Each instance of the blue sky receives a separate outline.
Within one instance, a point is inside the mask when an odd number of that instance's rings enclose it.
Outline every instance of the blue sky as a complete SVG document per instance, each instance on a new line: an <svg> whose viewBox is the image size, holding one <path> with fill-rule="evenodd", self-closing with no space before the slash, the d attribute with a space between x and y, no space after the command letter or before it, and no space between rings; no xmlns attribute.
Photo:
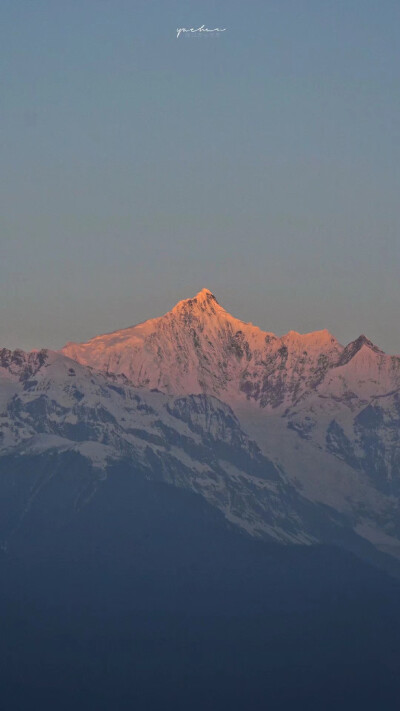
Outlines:
<svg viewBox="0 0 400 711"><path fill-rule="evenodd" d="M400 5L397 1L341 0L278 0L245 2L96 0L2 0L0 14L0 135L2 160L0 166L0 347L60 347L68 340L81 340L162 314L180 300L207 286L233 315L280 334L292 329L302 332L328 327L343 344L364 333L389 352L400 353L399 223L400 109ZM227 27L220 37L176 38L176 27Z"/></svg>

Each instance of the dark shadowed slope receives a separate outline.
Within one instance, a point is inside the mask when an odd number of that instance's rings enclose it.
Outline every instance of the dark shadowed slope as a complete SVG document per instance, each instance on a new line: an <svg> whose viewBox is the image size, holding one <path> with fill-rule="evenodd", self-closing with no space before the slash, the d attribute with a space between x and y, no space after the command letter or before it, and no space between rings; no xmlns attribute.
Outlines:
<svg viewBox="0 0 400 711"><path fill-rule="evenodd" d="M400 686L398 677L400 620L398 613L399 587L394 581L345 552L325 546L282 546L260 542L241 534L202 498L189 492L135 475L118 464L84 506L65 518L61 494L68 498L77 479L91 480L90 463L77 455L64 461L58 492L59 510L45 502L27 517L0 564L2 633L0 638L2 705L5 710L134 709L150 711L158 709L294 709L396 709Z"/></svg>

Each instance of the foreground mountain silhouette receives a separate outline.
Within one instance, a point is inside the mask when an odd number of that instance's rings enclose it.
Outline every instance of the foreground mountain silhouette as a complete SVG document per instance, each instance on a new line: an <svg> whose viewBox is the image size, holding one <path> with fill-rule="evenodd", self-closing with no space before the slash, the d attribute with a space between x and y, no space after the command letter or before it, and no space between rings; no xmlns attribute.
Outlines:
<svg viewBox="0 0 400 711"><path fill-rule="evenodd" d="M329 710L397 711L400 686L397 667L400 624L398 609L400 586L386 575L336 547L274 545L242 535L200 497L167 484L148 480L139 469L118 465L99 481L96 493L87 489L94 473L86 460L74 454L52 454L35 458L0 459L1 519L8 518L7 505L30 486L39 490L36 500L28 509L8 551L0 551L0 611L2 622L0 641L0 679L3 708L8 711L51 711L129 709L152 711L173 710L264 711L266 698L271 708L284 711L302 707L311 711ZM86 503L76 494L86 482Z"/></svg>

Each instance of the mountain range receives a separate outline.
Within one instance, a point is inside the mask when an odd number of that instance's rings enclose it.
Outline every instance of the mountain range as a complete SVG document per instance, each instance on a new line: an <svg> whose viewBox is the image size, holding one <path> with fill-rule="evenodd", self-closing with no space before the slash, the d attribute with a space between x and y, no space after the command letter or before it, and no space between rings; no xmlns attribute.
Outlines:
<svg viewBox="0 0 400 711"><path fill-rule="evenodd" d="M233 524L253 536L286 543L338 543L390 568L400 555L400 526L398 514L400 487L400 357L386 355L363 335L344 347L326 330L301 335L293 331L281 337L239 320L227 313L207 288L192 298L184 300L163 316L80 343L68 343L58 352L44 350L31 352L0 350L0 459L6 457L10 471L21 458L62 457L71 452L90 462L91 479L76 483L74 506L83 507L116 462L124 462L128 469L201 495ZM43 477L32 476L24 485L1 525L2 546L7 549L56 476L50 471Z"/></svg>
<svg viewBox="0 0 400 711"><path fill-rule="evenodd" d="M4 711L46 710L171 709L261 710L288 711L294 708L396 711L400 692L398 669L400 548L399 495L400 358L385 354L363 335L344 347L327 331L278 337L230 316L204 288L196 297L182 301L162 317L79 344L69 343L60 351L0 350L0 683Z"/></svg>

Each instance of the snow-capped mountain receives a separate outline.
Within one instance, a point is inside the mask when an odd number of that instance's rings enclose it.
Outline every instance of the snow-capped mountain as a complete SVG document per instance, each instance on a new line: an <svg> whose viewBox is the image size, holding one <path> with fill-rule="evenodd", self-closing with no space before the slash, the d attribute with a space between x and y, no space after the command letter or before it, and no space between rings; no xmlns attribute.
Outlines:
<svg viewBox="0 0 400 711"><path fill-rule="evenodd" d="M327 330L303 335L292 331L280 338L229 315L206 288L195 297L181 302L162 317L79 344L68 343L61 352L41 351L31 353L0 351L0 455L7 458L75 455L85 458L94 470L88 494L86 482L76 499L82 501L96 490L96 480L106 477L113 462L122 461L133 470L202 495L231 521L252 534L286 542L345 541L348 546L372 545L397 557L400 550L400 526L398 519L400 484L400 358L387 355L362 336L344 348ZM21 504L23 511L35 499L30 488Z"/></svg>
<svg viewBox="0 0 400 711"><path fill-rule="evenodd" d="M203 289L194 298L181 301L169 312L163 316L132 327L94 338L83 344L68 343L61 352L79 362L107 372L123 374L137 387L157 388L172 394L182 394L204 392L231 401L251 399L263 406L274 408L297 401L306 390L313 387L321 381L330 367L338 362L344 350L327 330L304 335L292 332L281 338L235 318L223 309L209 289Z"/></svg>
<svg viewBox="0 0 400 711"><path fill-rule="evenodd" d="M125 375L136 387L156 388L171 394L189 394L202 392L220 397L228 402L253 401L263 409L280 411L295 406L316 391L323 397L343 398L349 401L375 397L400 388L400 357L388 356L362 335L344 348L327 330L303 334L292 331L281 337L235 318L223 309L209 290L204 289L193 298L181 301L172 310L161 317L147 321L136 326L93 338L84 344L69 343L61 350L65 355L81 363L106 372Z"/></svg>
<svg viewBox="0 0 400 711"><path fill-rule="evenodd" d="M345 463L353 472L364 472L369 483L389 496L398 493L400 485L399 409L400 405L400 357L387 355L362 335L344 348L327 330L302 335L292 331L281 338L235 318L222 308L209 290L203 289L196 297L179 302L168 314L130 328L94 338L83 344L67 344L62 352L75 360L109 373L122 374L138 387L153 388L175 395L202 393L216 396L230 404L240 419L245 430L252 428L252 435L263 449L279 463L284 459L293 481L299 481L298 471L302 469L301 484L307 488L313 467L309 462L329 453L328 463L320 462L323 472L342 470ZM337 498L337 486L334 480L312 486L312 496L326 504ZM297 448L306 449L305 460L302 464ZM288 451L295 459L292 467L289 461ZM298 436L292 441L290 430Z"/></svg>

